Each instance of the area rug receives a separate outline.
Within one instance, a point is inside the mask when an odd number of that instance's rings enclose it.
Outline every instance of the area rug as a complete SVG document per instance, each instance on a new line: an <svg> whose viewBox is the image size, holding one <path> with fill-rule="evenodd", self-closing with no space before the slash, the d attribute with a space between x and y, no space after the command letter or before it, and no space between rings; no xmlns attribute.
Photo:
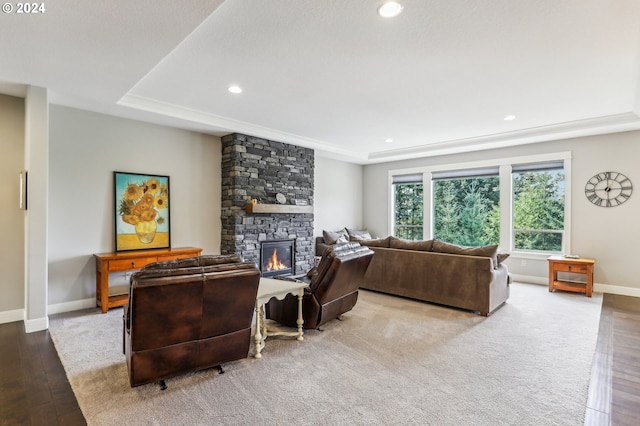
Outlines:
<svg viewBox="0 0 640 426"><path fill-rule="evenodd" d="M513 283L509 300L503 307L487 318L464 311L361 290L357 306L341 318L325 325L322 331L307 331L302 342L284 338L267 339L262 359L249 358L226 364L224 374L218 375L215 369L181 376L167 381L168 388L163 391L155 384L133 388L129 386L125 359L122 353L122 307L103 314L95 309L51 316L50 332L82 411L89 425L245 425L363 425L378 424L415 425L583 425L590 370L596 342L602 297L559 292L549 293L544 286Z"/></svg>

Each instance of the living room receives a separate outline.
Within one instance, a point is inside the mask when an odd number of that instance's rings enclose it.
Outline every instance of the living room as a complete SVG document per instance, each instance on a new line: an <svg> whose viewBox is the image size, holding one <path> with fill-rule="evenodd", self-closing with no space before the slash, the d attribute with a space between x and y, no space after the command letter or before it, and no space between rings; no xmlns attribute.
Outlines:
<svg viewBox="0 0 640 426"><path fill-rule="evenodd" d="M4 152L2 163L2 212L3 254L0 263L5 273L0 284L0 323L24 321L28 331L47 329L49 315L95 307L95 262L92 254L114 251L114 224L113 172L159 173L171 177L171 246L200 246L206 254L220 254L221 232L221 136L206 131L186 130L171 117L166 119L166 124L117 116L60 101L57 88L48 88L41 80L22 80L0 73L0 79L18 83L0 95L0 132ZM579 136L570 128L558 129L553 139L511 145L497 141L493 145L467 152L453 149L448 153L372 162L353 160L336 152L316 151L314 174L314 235L342 228L367 229L375 236L391 235L391 201L389 177L392 171L426 168L440 168L512 158L524 158L542 154L570 153L570 179L566 183L572 189L567 212L570 222L570 252L595 259L595 292L640 297L640 283L632 273L635 260L634 244L640 234L637 196L633 195L624 205L614 208L595 207L584 195L585 182L601 171L620 171L637 182L637 160L640 156L638 113L640 106L638 89L635 85L629 91L632 102L625 111L616 111L619 126L613 131L614 123L593 123L591 135ZM506 263L516 281L546 285L548 279L547 258L513 251ZM29 171L29 206L26 211L17 209L19 195L18 176L23 168ZM128 278L120 274L115 278L126 284ZM264 136L268 140L286 141Z"/></svg>

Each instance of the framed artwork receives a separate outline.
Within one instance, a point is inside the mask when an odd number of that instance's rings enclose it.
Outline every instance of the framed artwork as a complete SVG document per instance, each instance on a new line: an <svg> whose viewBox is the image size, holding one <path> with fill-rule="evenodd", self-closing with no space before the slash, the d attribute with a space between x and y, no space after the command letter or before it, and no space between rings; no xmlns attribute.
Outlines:
<svg viewBox="0 0 640 426"><path fill-rule="evenodd" d="M137 174L138 173L114 172L115 218L115 233L116 251L166 248L170 248L170 201L169 176Z"/></svg>

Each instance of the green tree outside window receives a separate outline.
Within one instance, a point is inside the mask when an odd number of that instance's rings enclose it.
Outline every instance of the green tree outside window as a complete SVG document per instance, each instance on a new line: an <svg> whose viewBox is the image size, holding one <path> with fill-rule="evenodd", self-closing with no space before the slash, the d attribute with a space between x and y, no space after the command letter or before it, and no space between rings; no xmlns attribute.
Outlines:
<svg viewBox="0 0 640 426"><path fill-rule="evenodd" d="M394 227L394 237L410 240L419 240L423 239L423 214L424 210L423 187L423 183L413 183L409 184L394 184L395 198L395 209L394 216L395 220Z"/></svg>

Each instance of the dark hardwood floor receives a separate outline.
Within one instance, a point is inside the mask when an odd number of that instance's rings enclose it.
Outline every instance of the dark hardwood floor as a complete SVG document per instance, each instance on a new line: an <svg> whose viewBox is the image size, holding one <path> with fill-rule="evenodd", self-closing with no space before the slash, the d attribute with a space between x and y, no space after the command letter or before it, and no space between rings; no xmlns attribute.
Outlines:
<svg viewBox="0 0 640 426"><path fill-rule="evenodd" d="M605 294L603 300L601 319L589 391L585 420L585 425L635 426L640 424L640 298Z"/></svg>
<svg viewBox="0 0 640 426"><path fill-rule="evenodd" d="M44 331L26 334L22 322L0 324L0 425L86 425L85 420L80 410L48 332ZM635 426L639 424L640 412L640 298L605 294L603 300L602 313L585 417L585 425Z"/></svg>
<svg viewBox="0 0 640 426"><path fill-rule="evenodd" d="M67 378L48 331L25 333L23 322L0 324L0 425L87 425Z"/></svg>

